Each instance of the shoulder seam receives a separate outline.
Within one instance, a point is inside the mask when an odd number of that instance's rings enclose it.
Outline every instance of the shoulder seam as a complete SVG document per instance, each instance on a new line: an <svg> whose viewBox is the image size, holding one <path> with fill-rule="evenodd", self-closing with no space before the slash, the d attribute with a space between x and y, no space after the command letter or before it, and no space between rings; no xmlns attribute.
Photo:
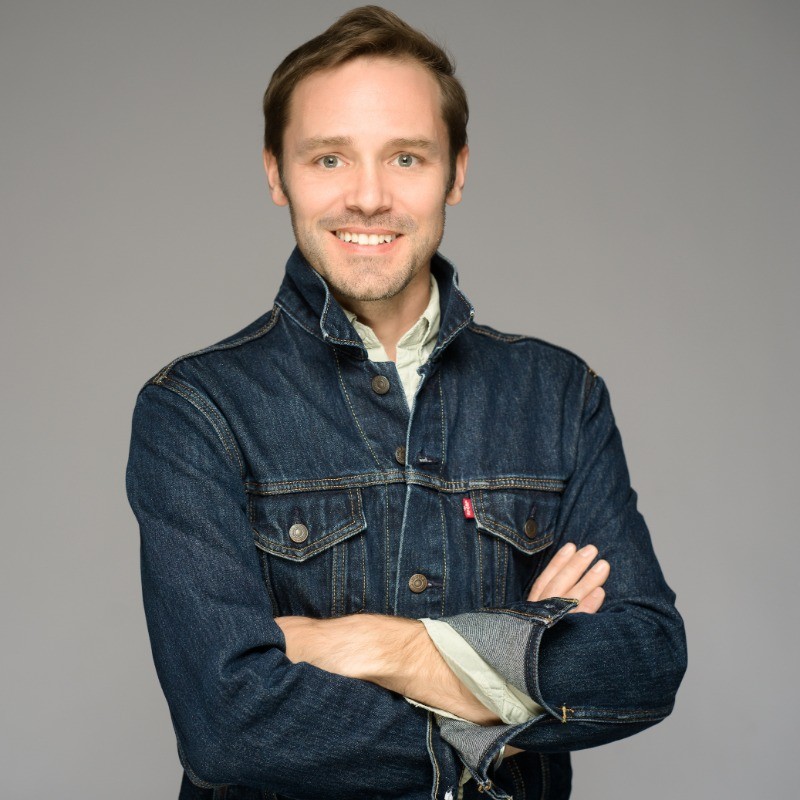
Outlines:
<svg viewBox="0 0 800 800"><path fill-rule="evenodd" d="M469 326L469 330L495 340L509 343L526 342L530 342L560 353L572 359L594 374L594 373L582 357L568 349L553 343L537 337L523 334L509 334L498 331L488 326L472 322Z"/></svg>
<svg viewBox="0 0 800 800"><path fill-rule="evenodd" d="M474 322L469 322L469 329L478 334L500 341L511 343L531 338L521 334L508 334L502 333L491 328Z"/></svg>
<svg viewBox="0 0 800 800"><path fill-rule="evenodd" d="M173 392L183 398L200 412L212 427L221 443L228 458L238 464L240 476L243 481L246 476L242 457L237 444L229 427L220 413L211 402L193 387L166 374L159 374L146 385L156 385Z"/></svg>
<svg viewBox="0 0 800 800"><path fill-rule="evenodd" d="M276 305L272 308L269 320L261 327L252 333L227 342L218 343L202 349L185 354L174 359L163 368L151 379L150 383L158 383L160 379L167 377L169 373L175 365L188 359L209 353L234 348L252 341L266 334L274 327L278 320L280 313L280 308Z"/></svg>

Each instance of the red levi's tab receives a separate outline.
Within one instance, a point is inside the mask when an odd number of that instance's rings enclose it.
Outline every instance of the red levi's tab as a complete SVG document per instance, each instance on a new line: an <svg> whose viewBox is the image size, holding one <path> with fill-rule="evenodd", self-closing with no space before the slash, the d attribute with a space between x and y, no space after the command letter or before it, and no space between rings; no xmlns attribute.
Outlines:
<svg viewBox="0 0 800 800"><path fill-rule="evenodd" d="M462 499L463 512L466 519L474 519L475 517L473 505L471 498L466 497Z"/></svg>

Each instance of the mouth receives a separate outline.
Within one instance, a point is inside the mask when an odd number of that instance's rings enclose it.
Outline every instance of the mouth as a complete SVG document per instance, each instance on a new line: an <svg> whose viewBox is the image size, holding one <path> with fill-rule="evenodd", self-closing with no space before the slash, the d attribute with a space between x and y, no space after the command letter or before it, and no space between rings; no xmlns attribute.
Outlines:
<svg viewBox="0 0 800 800"><path fill-rule="evenodd" d="M353 231L340 229L333 232L336 237L342 242L361 246L374 247L379 245L390 244L398 238L401 234L386 232L373 232Z"/></svg>

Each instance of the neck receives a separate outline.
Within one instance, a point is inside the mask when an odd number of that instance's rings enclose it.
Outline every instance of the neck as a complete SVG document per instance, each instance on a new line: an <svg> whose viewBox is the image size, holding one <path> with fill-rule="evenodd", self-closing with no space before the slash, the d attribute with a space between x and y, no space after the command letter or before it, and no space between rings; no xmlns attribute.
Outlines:
<svg viewBox="0 0 800 800"><path fill-rule="evenodd" d="M429 265L417 273L407 287L393 297L380 300L360 300L336 297L340 304L355 314L361 322L371 328L383 346L387 355L392 361L396 360L397 344L404 334L415 324L426 308L430 299L430 269Z"/></svg>

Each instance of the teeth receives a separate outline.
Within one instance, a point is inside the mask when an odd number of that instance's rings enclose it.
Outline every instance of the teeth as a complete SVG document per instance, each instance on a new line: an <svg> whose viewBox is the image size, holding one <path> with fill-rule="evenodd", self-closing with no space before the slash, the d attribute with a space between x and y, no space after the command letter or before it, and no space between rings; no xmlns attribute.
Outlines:
<svg viewBox="0 0 800 800"><path fill-rule="evenodd" d="M341 240L347 242L355 243L359 245L368 245L372 246L380 244L392 242L397 236L393 234L375 234L353 233L346 231L336 231L336 236Z"/></svg>

